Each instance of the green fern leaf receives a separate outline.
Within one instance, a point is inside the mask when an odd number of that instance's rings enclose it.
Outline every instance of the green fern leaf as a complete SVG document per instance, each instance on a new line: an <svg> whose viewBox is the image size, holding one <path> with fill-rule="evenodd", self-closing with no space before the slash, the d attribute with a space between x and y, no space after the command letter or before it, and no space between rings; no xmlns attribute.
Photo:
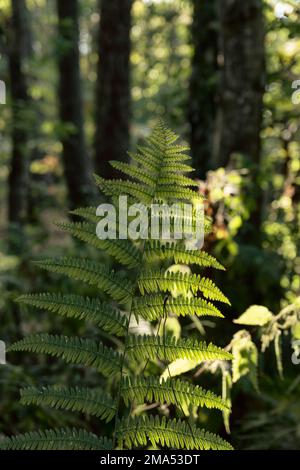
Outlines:
<svg viewBox="0 0 300 470"><path fill-rule="evenodd" d="M101 390L82 387L60 387L48 386L41 389L30 387L21 391L21 401L25 404L33 404L89 414L108 421L115 417L115 424L107 428L109 432L114 429L113 442L80 429L58 429L33 432L0 441L0 449L83 449L90 450L111 449L118 441L121 448L125 444L128 448L144 446L150 444L180 449L232 449L226 441L187 422L171 420L157 416L131 417L129 410L123 410L122 403L128 406L134 403L154 402L170 405L215 408L228 415L230 411L227 401L197 385L169 377L181 374L197 366L204 361L220 361L231 360L232 356L228 351L193 338L180 338L180 321L175 317L191 315L223 317L222 313L209 301L197 297L199 291L204 298L229 303L228 299L211 280L190 272L186 265L224 269L216 259L203 251L188 250L188 234L195 238L198 219L198 209L203 199L197 184L188 175L192 170L190 156L185 153L189 147L177 143L178 136L160 120L144 146L138 147L136 154L129 154L134 162L132 166L122 162L112 162L112 167L124 174L126 179L107 181L96 175L96 183L116 206L118 197L127 195L129 204L139 202L147 205L158 203L173 204L170 219L172 229L169 242L133 242L117 238L123 221L117 220L116 240L102 240L97 237L96 226L101 219L95 207L79 208L71 213L84 221L58 224L60 228L97 249L101 249L128 269L135 268L134 276L127 271L116 272L95 261L81 258L45 260L36 263L42 268L95 287L118 303L128 303L129 310L125 315L113 305L77 295L47 294L23 296L18 301L67 317L91 322L105 332L108 340L118 346L113 349L95 340L85 338L40 334L29 336L11 346L8 351L28 351L50 355L71 364L94 368L109 379L108 384L114 394L112 398ZM160 321L154 326L158 334L141 336L131 334L130 315L150 321ZM185 242L170 242L173 238L179 217L184 229ZM140 370L141 362L145 362L144 374L132 377L129 372L138 362ZM203 226L204 233L210 230L211 220L204 215ZM165 214L158 211L155 221L161 223ZM164 271L163 267L173 262L177 265ZM189 214L185 209L187 201L192 209ZM114 336L124 336L124 344ZM150 359L158 367L147 366ZM164 335L169 328L173 335ZM122 412L126 418L119 421Z"/></svg>
<svg viewBox="0 0 300 470"><path fill-rule="evenodd" d="M198 187L198 183L193 180L192 179L177 173L167 174L163 172L159 179L159 185L173 185L179 187L193 187L197 188Z"/></svg>
<svg viewBox="0 0 300 470"><path fill-rule="evenodd" d="M126 195L131 196L136 199L146 204L151 203L153 198L152 194L149 189L149 187L147 191L147 187L138 183L134 183L128 180L106 180L96 175L95 176L96 183L106 196L119 196Z"/></svg>
<svg viewBox="0 0 300 470"><path fill-rule="evenodd" d="M81 240L98 249L101 249L105 251L119 262L129 268L136 267L140 262L140 251L134 246L130 240L117 239L109 239L101 240L96 234L96 228L94 225L87 223L79 223L58 223L56 224L61 230L66 231Z"/></svg>
<svg viewBox="0 0 300 470"><path fill-rule="evenodd" d="M144 416L146 417L136 417L122 420L118 426L118 435L119 445L122 449L123 443L130 449L133 447L145 446L149 441L153 446L160 445L163 447L170 447L175 449L194 450L232 450L231 445L227 442L219 437L202 429L198 429L195 425L178 420L168 420L164 417Z"/></svg>
<svg viewBox="0 0 300 470"><path fill-rule="evenodd" d="M117 273L108 269L101 264L94 261L78 258L58 258L60 259L53 260L49 259L35 262L40 268L56 273L67 275L67 276L76 280L86 282L87 284L94 285L110 295L114 300L121 301L125 301L131 298L133 288L132 284Z"/></svg>
<svg viewBox="0 0 300 470"><path fill-rule="evenodd" d="M21 389L21 403L25 405L37 405L48 406L57 409L76 411L93 415L107 422L111 421L115 415L116 411L116 407L115 402L102 391L96 390L91 390L87 388L70 387L61 388L50 386L39 389L31 387Z"/></svg>
<svg viewBox="0 0 300 470"><path fill-rule="evenodd" d="M185 293L188 288L194 293L201 291L205 297L214 300L222 301L222 302L230 304L229 300L227 298L213 282L209 279L200 277L199 275L179 272L165 272L161 269L156 271L144 271L140 274L138 282L141 294L144 295L145 291L149 293L155 293L161 291L166 292L176 288L182 293Z"/></svg>
<svg viewBox="0 0 300 470"><path fill-rule="evenodd" d="M162 168L162 174L165 176L171 176L174 172L177 173L177 172L182 173L190 173L196 170L189 165L182 163L178 163L168 162L168 164L163 165Z"/></svg>
<svg viewBox="0 0 300 470"><path fill-rule="evenodd" d="M42 431L42 430L30 432L23 434L0 440L0 449L3 450L110 450L112 447L112 442L105 437L99 437L83 429L67 428L60 429L53 429Z"/></svg>
<svg viewBox="0 0 300 470"><path fill-rule="evenodd" d="M158 186L155 192L155 200L181 200L190 201L192 200L203 201L203 195L187 188L170 187L169 185L165 185L161 184L163 185Z"/></svg>
<svg viewBox="0 0 300 470"><path fill-rule="evenodd" d="M150 402L154 402L178 405L187 405L191 404L197 406L211 408L215 408L221 410L228 410L228 406L226 402L210 391L205 390L197 385L195 386L179 379L174 380L172 379L163 380L153 377L134 377L136 378L124 377L121 390L124 401L126 405L135 400L139 403Z"/></svg>
<svg viewBox="0 0 300 470"><path fill-rule="evenodd" d="M177 339L174 337L165 337L147 335L141 336L130 335L128 338L127 352L130 357L138 359L150 359L154 361L158 358L168 361L173 361L179 358L186 358L204 361L219 360L231 360L232 356L230 353L216 346L211 343L207 345L205 342L199 342L194 339Z"/></svg>
<svg viewBox="0 0 300 470"><path fill-rule="evenodd" d="M141 153L137 152L138 153L127 152L131 160L137 164L138 164L141 169L152 174L156 173L159 166L159 162L155 159L155 160L147 158Z"/></svg>
<svg viewBox="0 0 300 470"><path fill-rule="evenodd" d="M222 270L226 269L215 259L215 258L204 251L200 250L187 250L183 247L178 246L175 242L168 242L164 244L158 240L154 241L148 242L145 248L145 258L149 261L153 261L157 259L165 260L168 259L174 259L175 263L191 264L195 264L199 266L207 267L211 267Z"/></svg>
<svg viewBox="0 0 300 470"><path fill-rule="evenodd" d="M102 343L77 337L72 337L44 334L35 334L27 337L15 343L8 348L9 351L26 351L46 354L63 359L66 363L79 364L95 368L104 375L107 376L119 372L120 368L120 358L118 353L112 349L105 346Z"/></svg>
<svg viewBox="0 0 300 470"><path fill-rule="evenodd" d="M141 183L152 188L155 184L155 179L144 170L136 166L130 165L126 163L117 161L111 161L110 163L112 167L120 171L126 175L135 179Z"/></svg>
<svg viewBox="0 0 300 470"><path fill-rule="evenodd" d="M165 316L166 312L174 314L178 316L196 315L199 316L211 316L223 318L224 317L218 309L212 304L203 299L193 297L191 298L180 296L176 298L171 298L159 294L157 295L146 295L142 297L137 297L133 299L133 305L132 310L136 317L140 316L146 320L151 321L156 320Z"/></svg>
<svg viewBox="0 0 300 470"><path fill-rule="evenodd" d="M23 295L16 300L22 303L53 312L66 317L82 319L93 323L105 331L118 336L122 336L126 334L128 326L128 322L127 318L115 309L95 298L87 298L77 295L67 295L44 293L33 295Z"/></svg>
<svg viewBox="0 0 300 470"><path fill-rule="evenodd" d="M79 217L83 218L83 219L96 224L99 220L99 216L96 215L97 207L91 206L90 207L78 208L71 211L70 212L71 215L79 216Z"/></svg>

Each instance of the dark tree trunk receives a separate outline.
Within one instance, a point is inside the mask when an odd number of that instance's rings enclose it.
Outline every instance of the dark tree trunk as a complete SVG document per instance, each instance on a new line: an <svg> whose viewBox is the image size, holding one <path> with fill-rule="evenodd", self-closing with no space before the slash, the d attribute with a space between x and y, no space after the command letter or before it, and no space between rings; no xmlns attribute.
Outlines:
<svg viewBox="0 0 300 470"><path fill-rule="evenodd" d="M102 176L111 178L113 171L107 161L114 160L126 160L126 152L129 147L130 96L130 49L131 9L133 0L99 0L100 20L98 43L99 58L98 63L98 73L96 89L96 121L95 144L95 160L96 172Z"/></svg>
<svg viewBox="0 0 300 470"><path fill-rule="evenodd" d="M8 70L12 111L11 118L11 134L12 150L10 168L8 180L8 252L22 256L25 252L26 246L24 232L24 226L27 221L27 217L29 186L29 151L28 146L30 130L30 124L28 110L30 103L27 86L27 79L25 70L25 61L30 41L27 11L25 0L11 0L11 15L6 26L5 49L8 60ZM21 315L19 307L14 301L9 307L14 326L14 339L20 339L22 336ZM8 292L13 291L15 287L14 283L7 279L6 288Z"/></svg>
<svg viewBox="0 0 300 470"><path fill-rule="evenodd" d="M87 153L85 142L82 105L82 98L79 57L79 11L78 0L57 0L59 43L58 57L59 77L59 106L62 129L61 139L63 147L63 158L65 174L69 196L69 204L71 209L79 206L91 204L93 196L93 189L91 173L91 163Z"/></svg>
<svg viewBox="0 0 300 470"><path fill-rule="evenodd" d="M220 129L217 152L217 165L226 166L233 152L239 152L249 156L254 163L258 164L260 159L260 133L262 120L263 97L265 81L265 58L263 12L263 2L259 0L249 0L245 1L235 0L218 0L219 4L220 30L220 56L223 63L220 84L220 105L219 109Z"/></svg>
<svg viewBox="0 0 300 470"><path fill-rule="evenodd" d="M12 153L9 177L8 182L8 215L9 223L15 225L19 231L26 221L27 213L28 190L29 182L29 154L28 150L29 130L29 126L26 117L26 111L28 111L29 100L27 88L27 82L24 67L25 45L27 41L26 35L27 13L25 0L12 0L11 5L12 10L7 41L7 48L9 68L10 87L12 106L12 122L11 127Z"/></svg>
<svg viewBox="0 0 300 470"><path fill-rule="evenodd" d="M217 8L215 0L192 0L193 7L192 42L194 49L192 61L192 70L189 88L190 92L188 114L190 125L190 141L193 164L197 172L197 176L204 178L207 170L211 169L214 130L216 111L217 73L218 36L217 27Z"/></svg>
<svg viewBox="0 0 300 470"><path fill-rule="evenodd" d="M220 84L220 103L218 115L218 144L216 150L216 166L227 166L232 153L241 153L250 159L252 170L251 174L253 183L252 195L254 202L254 206L250 216L249 227L252 227L252 232L249 236L255 244L259 243L259 235L261 222L262 200L262 193L259 182L260 148L260 134L262 123L263 99L265 84L265 56L263 8L263 2L259 0L218 0L219 4L220 30L220 55L223 63Z"/></svg>

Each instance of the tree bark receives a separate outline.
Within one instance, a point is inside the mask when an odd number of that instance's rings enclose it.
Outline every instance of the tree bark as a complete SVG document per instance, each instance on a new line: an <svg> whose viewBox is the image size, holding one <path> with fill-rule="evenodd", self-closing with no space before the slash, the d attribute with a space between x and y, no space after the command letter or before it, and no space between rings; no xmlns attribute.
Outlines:
<svg viewBox="0 0 300 470"><path fill-rule="evenodd" d="M252 181L252 187L253 209L251 210L249 222L241 235L244 241L256 245L260 245L260 229L262 216L263 196L259 178L261 147L260 133L262 124L263 100L265 85L265 37L263 11L263 2L259 0L242 1L238 0L218 0L218 6L220 21L220 57L222 68L220 84L220 99L217 123L218 136L215 151L215 166L228 166L232 153L239 153L249 158Z"/></svg>
<svg viewBox="0 0 300 470"><path fill-rule="evenodd" d="M71 209L76 207L90 204L93 198L93 189L91 171L91 163L87 153L85 141L82 105L82 94L80 74L79 53L79 11L78 0L57 0L59 43L58 57L59 79L58 95L59 97L59 107L61 126L61 140L63 148L63 158L65 175L68 188L69 200L69 205Z"/></svg>
<svg viewBox="0 0 300 470"><path fill-rule="evenodd" d="M260 158L260 133L262 121L263 97L265 82L265 58L263 12L263 2L259 0L218 0L218 5L220 21L220 59L222 63L222 68L220 84L220 99L218 120L220 124L220 129L217 148L216 166L225 166L229 163L230 155L235 151L249 156L254 163L259 164Z"/></svg>
<svg viewBox="0 0 300 470"><path fill-rule="evenodd" d="M109 177L114 175L113 168L107 163L111 160L126 160L126 152L129 147L130 96L130 54L131 44L130 40L131 18L131 9L133 0L99 0L100 20L98 43L98 62L96 92L96 114L95 149L95 162L96 172L102 176Z"/></svg>
<svg viewBox="0 0 300 470"><path fill-rule="evenodd" d="M10 83L10 88L12 107L12 120L11 129L12 151L10 170L8 181L8 219L10 224L13 224L20 229L26 223L29 179L29 153L28 149L29 131L29 127L26 118L26 113L29 103L26 75L24 71L24 62L25 50L24 46L27 41L26 35L27 15L25 0L12 0L11 5L12 12L9 27L7 46Z"/></svg>
<svg viewBox="0 0 300 470"><path fill-rule="evenodd" d="M204 178L207 170L211 169L212 163L212 155L216 110L217 74L218 35L217 26L217 9L215 0L192 0L193 8L193 20L191 32L192 45L194 49L192 61L192 69L189 90L189 95L188 117L190 124L190 137L191 153L194 167L197 172L197 176Z"/></svg>

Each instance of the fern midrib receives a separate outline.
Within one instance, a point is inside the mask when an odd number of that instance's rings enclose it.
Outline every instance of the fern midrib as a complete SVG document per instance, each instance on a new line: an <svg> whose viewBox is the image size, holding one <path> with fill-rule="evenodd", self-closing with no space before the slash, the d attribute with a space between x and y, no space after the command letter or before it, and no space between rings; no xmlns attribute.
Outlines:
<svg viewBox="0 0 300 470"><path fill-rule="evenodd" d="M157 344L152 343L152 344L143 345L135 344L132 345L127 348L127 350L133 350L137 347L154 348L159 351L159 348L163 348L165 350L173 350L173 349L186 351L187 347L189 351L198 352L205 352L209 354L210 353L222 352L224 351L220 348L216 346L216 351L209 349L210 345L208 345L200 343L196 346L191 344L181 345L176 343L174 344L168 344L160 343L162 344L157 343Z"/></svg>
<svg viewBox="0 0 300 470"><path fill-rule="evenodd" d="M49 443L49 440L53 442L57 442L61 443L62 441L69 442L69 441L78 443L89 447L90 448L92 448L90 441L88 439L84 439L73 437L74 436L70 437L62 438L61 436L57 437L52 437L52 435L50 439L49 437L43 438L38 438L32 439L32 443L36 442L41 443ZM100 446L101 442L101 440L99 443ZM95 449L96 449L96 447L92 447Z"/></svg>
<svg viewBox="0 0 300 470"><path fill-rule="evenodd" d="M76 351L81 351L86 353L91 354L91 353L98 357L108 361L113 364L117 367L120 363L117 361L112 359L111 357L107 358L105 356L105 346L102 347L104 347L103 352L103 354L97 350L91 351L90 350L79 345L76 345ZM62 348L71 351L74 349L72 346L65 343L63 346L57 345L58 348ZM29 346L33 347L37 345L36 342L27 342L25 346ZM44 342L40 344L48 346L52 346L54 345L50 342ZM11 348L7 349L12 351L15 349ZM66 361L69 362L73 362L71 361ZM52 355L51 352L50 355Z"/></svg>
<svg viewBox="0 0 300 470"><path fill-rule="evenodd" d="M50 399L51 397L55 400L63 400L63 399L84 401L88 404L91 403L95 405L99 405L99 404L104 407L109 409L115 413L116 409L114 405L104 401L105 400L101 401L101 396L99 395L100 399L98 399L88 396L80 396L79 398L75 396L76 397L69 396L67 397L62 394L63 393L59 394L59 391L52 391L52 389L46 397ZM26 396L25 394L21 397L21 401L25 401L28 397L32 399L32 398L38 400L44 398L45 396L45 395L39 394L37 389L37 393L31 392L26 392ZM62 392L64 391L63 389Z"/></svg>
<svg viewBox="0 0 300 470"><path fill-rule="evenodd" d="M176 382L173 382L173 388L170 384L165 390L172 392L176 400L175 393L179 393L180 395L184 395L187 397L186 402L192 402L189 397L192 397L204 401L209 400L216 405L220 404L220 400L209 394L203 390L199 389L195 389L194 391L187 390L183 390L177 387L176 386ZM130 384L130 390L139 390L142 392L146 389L146 385ZM151 389L157 391L161 391L161 385L151 383ZM144 394L146 398L148 393L152 393L150 389ZM124 386L121 390L127 390ZM198 390L199 394L196 393Z"/></svg>
<svg viewBox="0 0 300 470"><path fill-rule="evenodd" d="M158 427L156 422L155 424L155 428L150 432L156 432L174 434L184 437L186 439L190 437L190 433L186 430L187 431L183 430L179 426L174 430L167 427L159 426ZM138 428L133 426L126 428L131 432L137 432L141 431L145 433L147 436L149 433L149 426L146 422L144 426L139 423L139 427ZM216 447L216 442L204 435L197 435L198 433L192 438L196 439L195 438L206 442L212 447ZM222 444L226 444L225 440ZM206 431L202 431L203 433Z"/></svg>
<svg viewBox="0 0 300 470"><path fill-rule="evenodd" d="M141 252L139 269L137 270L137 274L136 276L132 294L131 295L131 302L125 341L123 354L121 360L120 375L120 379L118 391L116 401L116 406L115 425L113 437L113 447L114 449L117 438L117 429L121 396L121 390L123 374L123 370L127 351L128 347L128 340L130 336L129 333L130 321L133 314L134 299L134 295L135 291L139 288L139 280L142 270L144 258L146 247L146 240L143 240ZM155 186L152 193L151 197L152 197L150 204L154 202L155 200L156 191L159 186L159 176L160 176L163 164L163 158L160 158L159 163L156 170L157 172L157 178L155 178ZM166 140L164 135L165 142L164 143L164 150L167 146Z"/></svg>
<svg viewBox="0 0 300 470"><path fill-rule="evenodd" d="M87 316L82 309L83 305L77 305L73 303L71 298L70 301L63 300L63 297L56 299L60 303L56 305L45 299L39 299L35 302L37 306L37 302L44 305L49 307L49 310L58 312L64 307L73 308L76 312L80 312L77 318L83 318ZM110 317L108 313L108 309L101 305L97 305L93 306L93 303L87 301L84 305L84 308L88 311L94 316L93 321L97 322L101 322L101 315L99 315L99 311L106 319L110 320ZM127 322L122 322L122 317L117 314L119 313L117 310L113 310L116 314L114 318L114 322L117 323L123 330L127 326ZM34 305L34 300L31 304ZM124 319L127 320L125 316Z"/></svg>

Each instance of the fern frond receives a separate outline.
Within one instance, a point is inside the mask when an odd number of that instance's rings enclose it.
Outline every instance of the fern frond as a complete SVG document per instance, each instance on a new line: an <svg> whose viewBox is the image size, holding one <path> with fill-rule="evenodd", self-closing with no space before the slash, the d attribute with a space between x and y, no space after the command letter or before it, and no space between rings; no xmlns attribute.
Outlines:
<svg viewBox="0 0 300 470"><path fill-rule="evenodd" d="M171 176L174 172L177 173L177 172L184 173L190 173L196 170L189 165L183 163L179 163L173 162L175 163L169 162L167 163L169 164L164 163L162 167L162 174L165 176Z"/></svg>
<svg viewBox="0 0 300 470"><path fill-rule="evenodd" d="M144 185L127 180L106 180L96 175L95 176L96 184L102 191L106 196L119 196L126 195L131 196L136 199L146 204L150 204L153 198L151 190Z"/></svg>
<svg viewBox="0 0 300 470"><path fill-rule="evenodd" d="M93 323L105 331L118 336L122 336L126 334L128 325L128 321L126 317L106 303L101 302L98 298L92 298L92 299L78 295L67 295L44 293L39 294L23 295L17 299L18 302L47 310L66 317L82 319Z"/></svg>
<svg viewBox="0 0 300 470"><path fill-rule="evenodd" d="M130 165L126 163L117 161L111 161L110 163L112 167L120 171L126 175L133 178L146 185L152 187L156 184L155 179L144 170L136 166Z"/></svg>
<svg viewBox="0 0 300 470"><path fill-rule="evenodd" d="M182 153L189 150L189 146L172 145L167 142L166 136L164 130L159 135L155 134L154 130L153 134L146 139L147 147L146 146L147 153L144 155L147 156L152 155L154 159L156 155L156 158L160 161L183 162L187 161L187 160L191 161L191 158L188 154ZM140 146L137 147L142 153L144 149Z"/></svg>
<svg viewBox="0 0 300 470"><path fill-rule="evenodd" d="M158 151L154 149L150 146L145 147L147 146L138 145L137 148L141 155L144 160L151 163L154 168L155 168L159 165L162 160L160 157L161 157L160 150Z"/></svg>
<svg viewBox="0 0 300 470"><path fill-rule="evenodd" d="M178 316L196 315L199 316L211 316L223 318L224 317L220 311L212 304L203 299L192 297L194 298L188 298L181 296L174 298L169 298L160 294L156 295L146 295L142 297L134 297L132 310L136 317L140 316L146 320L151 321L156 320L165 316L166 312L170 312Z"/></svg>
<svg viewBox="0 0 300 470"><path fill-rule="evenodd" d="M155 194L155 200L181 200L190 201L192 200L203 201L203 195L198 192L192 190L187 188L174 187L167 185L161 185L156 188Z"/></svg>
<svg viewBox="0 0 300 470"><path fill-rule="evenodd" d="M128 154L133 161L140 165L141 168L143 168L152 173L156 172L159 165L161 169L161 176L169 176L175 173L190 173L195 170L189 165L185 163L175 162L169 161L167 162L163 161L159 162L157 158L150 154L150 156L148 152L146 147L138 147L140 153L134 153L128 152Z"/></svg>
<svg viewBox="0 0 300 470"><path fill-rule="evenodd" d="M132 401L136 401L139 403L150 402L154 402L178 405L179 402L182 406L191 404L197 406L211 408L215 408L221 410L228 410L228 405L222 398L209 391L205 390L197 385L195 386L188 382L177 379L173 379L161 380L156 377L151 376L149 377L124 377L121 388L121 392L126 406Z"/></svg>
<svg viewBox="0 0 300 470"><path fill-rule="evenodd" d="M146 260L151 261L158 259L163 260L170 259L174 259L175 263L190 264L195 264L199 266L207 267L211 267L222 270L226 270L215 258L204 251L200 250L187 250L183 247L178 246L175 242L170 243L170 242L165 243L165 244L157 240L156 241L152 241L146 244L144 253Z"/></svg>
<svg viewBox="0 0 300 470"><path fill-rule="evenodd" d="M34 262L41 268L56 273L63 274L73 279L84 282L90 285L95 285L103 291L111 296L114 300L121 301L126 301L131 297L133 288L132 284L117 273L108 269L101 264L94 261L81 258L60 258L58 259L49 259Z"/></svg>
<svg viewBox="0 0 300 470"><path fill-rule="evenodd" d="M195 425L179 420L168 420L164 417L143 416L145 417L135 417L127 419L123 419L118 426L118 439L120 448L124 444L130 449L135 446L145 446L149 442L154 446L158 445L175 449L194 450L232 450L232 446L227 442L219 437L202 429L198 429Z"/></svg>
<svg viewBox="0 0 300 470"><path fill-rule="evenodd" d="M41 431L43 430L29 432L0 440L0 449L3 450L112 450L112 442L105 437L99 437L83 429L69 428L63 428L61 429L52 429Z"/></svg>
<svg viewBox="0 0 300 470"><path fill-rule="evenodd" d="M96 390L92 390L88 388L72 387L68 387L60 388L52 386L48 386L40 389L32 387L25 388L21 390L21 403L25 405L39 405L51 407L57 409L61 409L86 413L97 417L108 422L112 420L116 412L116 406L114 401L102 391Z"/></svg>
<svg viewBox="0 0 300 470"><path fill-rule="evenodd" d="M178 339L168 336L165 338L159 336L143 335L145 336L129 335L128 337L127 352L130 357L138 359L150 359L154 361L158 358L168 361L173 361L180 358L196 359L200 361L223 360L231 360L232 356L230 353L216 346L211 343L207 345L206 342L199 342L195 339L190 338L184 339Z"/></svg>
<svg viewBox="0 0 300 470"><path fill-rule="evenodd" d="M154 219L159 227L163 226L162 225L163 218L170 217L170 226L171 228L175 227L175 224L180 224L180 228L183 226L184 230L183 234L186 239L189 236L195 237L196 233L197 225L197 213L194 207L192 211L189 215L184 210L184 202L176 202L176 208L170 208L170 213L164 213L162 208L153 209L151 212L151 224ZM204 233L210 233L212 223L210 218L204 215L203 224ZM154 243L159 240L153 240ZM170 232L173 233L173 230Z"/></svg>
<svg viewBox="0 0 300 470"><path fill-rule="evenodd" d="M161 291L166 292L176 288L183 293L189 288L194 293L201 291L206 298L219 301L230 304L229 300L227 298L213 282L209 279L200 277L199 275L179 272L172 272L160 270L155 270L151 271L144 271L139 275L138 285L143 296L145 291L149 293L155 293Z"/></svg>
<svg viewBox="0 0 300 470"><path fill-rule="evenodd" d="M103 240L97 237L95 225L87 223L75 222L76 223L69 222L71 223L57 223L56 225L62 230L71 234L82 241L83 241L98 249L104 250L108 254L116 259L120 263L129 268L136 267L140 262L140 251L134 246L130 240L117 238L115 239L107 239Z"/></svg>
<svg viewBox="0 0 300 470"><path fill-rule="evenodd" d="M166 151L167 154L173 156L174 154L176 155L183 152L191 150L189 149L191 148L187 145L171 145L173 146L169 146ZM191 158L190 155L188 155L182 154L189 159Z"/></svg>
<svg viewBox="0 0 300 470"><path fill-rule="evenodd" d="M158 139L159 142L162 141L166 144L170 145L177 141L179 137L178 135L166 126L164 121L162 120L164 119L159 119L159 120L153 131L151 135L154 138Z"/></svg>
<svg viewBox="0 0 300 470"><path fill-rule="evenodd" d="M192 187L198 187L198 183L193 180L192 179L187 177L180 174L174 173L170 174L162 173L162 174L159 179L159 184L162 185L170 185L185 187L191 186Z"/></svg>
<svg viewBox="0 0 300 470"><path fill-rule="evenodd" d="M145 172L145 169L125 163L116 161L113 161L109 163L116 169L122 172L126 175L131 177L137 180L141 183L151 188L155 186L156 183L154 175ZM162 168L158 181L158 185L167 185L184 186L198 187L198 183L191 179L179 173L171 172L168 167ZM164 171L165 168L169 171Z"/></svg>
<svg viewBox="0 0 300 470"><path fill-rule="evenodd" d="M152 174L156 173L158 168L159 164L157 160L153 160L145 157L142 153L136 152L138 153L127 152L129 156L132 161L139 165L140 168Z"/></svg>
<svg viewBox="0 0 300 470"><path fill-rule="evenodd" d="M119 372L120 368L120 356L116 351L103 345L101 342L97 342L89 339L84 339L77 337L72 337L44 334L35 334L27 337L15 343L8 348L9 351L24 351L47 354L54 357L58 357L68 363L77 364L93 367L106 376Z"/></svg>
<svg viewBox="0 0 300 470"><path fill-rule="evenodd" d="M22 404L44 406L92 415L108 422L115 418L114 426L108 425L108 431L114 433L112 442L81 429L77 430L70 428L38 431L0 440L0 449L57 449L110 450L117 442L130 448L151 445L187 450L196 449L230 450L231 446L224 440L188 422L177 420L167 420L165 416L136 416L132 405L151 402L182 407L204 407L218 409L228 414L230 410L228 402L212 392L192 383L172 377L188 372L205 361L232 361L232 353L213 344L199 341L195 337L185 338L165 334L165 328L161 328L162 318L181 329L176 317L190 315L223 317L220 311L205 298L229 303L228 299L212 281L197 274L192 274L189 269L174 267L164 270L171 264L225 269L214 257L203 251L189 250L199 227L199 208L203 208L203 197L196 183L188 175L192 171L191 158L186 152L190 147L177 144L178 136L160 120L143 147L139 146L136 154L130 154L134 165L116 161L111 163L113 168L123 173L123 179L109 180L96 176L96 183L105 195L117 206L119 196L126 196L127 204L139 203L151 208L151 231L148 218L147 234L159 240L139 243L124 238L123 233L128 230L128 221L115 211L104 223L114 222L116 239L102 239L99 232L102 212L95 207L79 208L71 214L81 217L83 221L56 224L63 230L97 249L103 250L126 268L135 268L134 276L129 270L113 271L104 263L82 258L45 259L36 263L41 268L93 286L111 298L112 304L105 304L98 298L49 293L21 296L18 301L65 317L91 322L105 332L104 336L117 347L111 348L96 340L47 334L30 335L12 345L8 351L25 351L45 354L85 368L92 367L110 379L106 387L114 393L112 397L102 390L75 386L28 387L20 391ZM140 336L133 334L132 314L138 323L141 318L146 320L150 331L155 327L157 334ZM170 235L152 233L152 222L161 230L167 219L170 223ZM204 233L210 231L211 221L205 214L201 221ZM113 304L128 303L129 312L125 314ZM176 240L181 226L183 241ZM133 368L137 370L137 376L130 375ZM159 321L154 327L148 322ZM124 343L115 337L123 337ZM140 324L139 331L145 332ZM133 216L127 216L131 223Z"/></svg>
<svg viewBox="0 0 300 470"><path fill-rule="evenodd" d="M88 206L90 207L78 208L71 211L70 210L70 214L78 216L88 221L96 224L99 220L99 216L96 215L97 207L92 206Z"/></svg>

